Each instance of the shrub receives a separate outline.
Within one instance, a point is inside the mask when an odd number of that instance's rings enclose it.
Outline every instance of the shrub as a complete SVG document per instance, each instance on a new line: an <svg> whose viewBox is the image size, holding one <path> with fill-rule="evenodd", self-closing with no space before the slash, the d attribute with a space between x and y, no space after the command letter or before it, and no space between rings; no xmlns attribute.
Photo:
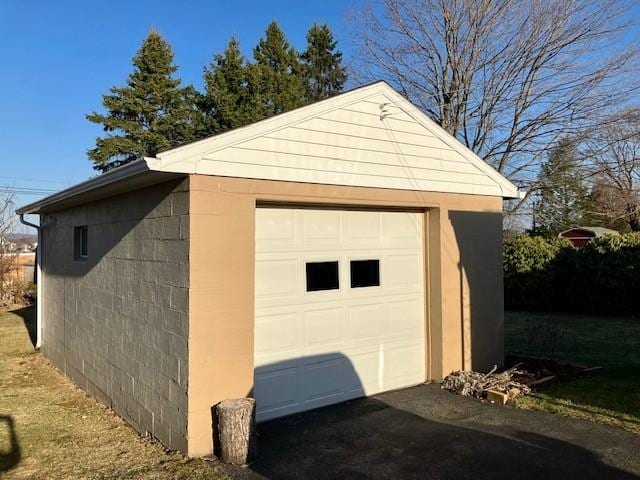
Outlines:
<svg viewBox="0 0 640 480"><path fill-rule="evenodd" d="M565 239L547 239L537 236L521 235L504 244L503 260L505 291L505 303L508 308L539 309L552 309L555 303L555 288L558 275L558 260L563 257L559 254L563 251L566 255L573 250L569 242Z"/></svg>
<svg viewBox="0 0 640 480"><path fill-rule="evenodd" d="M0 287L0 307L6 307L21 303L23 301L24 287L23 283L14 279L7 279L2 281Z"/></svg>
<svg viewBox="0 0 640 480"><path fill-rule="evenodd" d="M503 264L505 276L505 305L511 309L562 310L596 313L635 314L640 306L640 232L618 236L607 236L595 239L579 250L573 249L568 241L561 239L547 239L522 235L505 243Z"/></svg>

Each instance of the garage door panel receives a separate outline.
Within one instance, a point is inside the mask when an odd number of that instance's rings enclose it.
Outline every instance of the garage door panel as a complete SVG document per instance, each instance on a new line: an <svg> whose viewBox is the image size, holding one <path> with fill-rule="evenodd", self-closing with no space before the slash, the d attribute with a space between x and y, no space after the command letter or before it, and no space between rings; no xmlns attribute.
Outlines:
<svg viewBox="0 0 640 480"><path fill-rule="evenodd" d="M340 215L336 215L334 211L324 211L301 210L297 213L301 216L303 239L307 244L326 243L338 243L341 238L341 219Z"/></svg>
<svg viewBox="0 0 640 480"><path fill-rule="evenodd" d="M273 355L279 353L286 355L291 351L300 347L300 337L298 317L298 313L294 312L293 313L256 317L255 322L255 335L262 340L255 347L255 356L260 357L266 355Z"/></svg>
<svg viewBox="0 0 640 480"><path fill-rule="evenodd" d="M349 340L357 341L363 339L381 337L385 336L388 332L388 323L389 319L388 306L384 304L366 304L364 305L354 306L349 309Z"/></svg>
<svg viewBox="0 0 640 480"><path fill-rule="evenodd" d="M255 274L256 279L255 292L256 299L258 300L264 297L283 296L294 296L297 292L298 283L297 280L299 276L297 271L298 267L298 263L296 259L288 259L262 260L257 260Z"/></svg>
<svg viewBox="0 0 640 480"><path fill-rule="evenodd" d="M392 388L396 388L406 384L410 380L423 381L424 347L423 343L416 342L412 344L397 344L389 347L385 355L385 383Z"/></svg>
<svg viewBox="0 0 640 480"><path fill-rule="evenodd" d="M420 285L397 286L386 285L379 287L369 287L353 289L348 295L348 301L349 305L363 305L370 304L372 300L372 296L375 296L375 302L392 302L397 300L410 299L416 300L416 296L421 294L421 289Z"/></svg>
<svg viewBox="0 0 640 480"><path fill-rule="evenodd" d="M395 246L408 245L414 245L416 238L422 237L422 223L420 214L402 213L396 214L394 213L386 212L382 214L383 229L387 241L393 241Z"/></svg>
<svg viewBox="0 0 640 480"><path fill-rule="evenodd" d="M384 272L385 276L385 283L389 288L400 287L420 287L423 283L423 267L421 255L413 254L415 255L389 255L386 259Z"/></svg>
<svg viewBox="0 0 640 480"><path fill-rule="evenodd" d="M387 390L424 382L424 283L422 217L420 213L362 211L258 208L256 216L256 313L255 347L257 419L264 420ZM306 262L338 261L339 289L306 292ZM376 275L361 269L357 284L373 285L351 288L351 260L379 260L379 286L375 285Z"/></svg>
<svg viewBox="0 0 640 480"><path fill-rule="evenodd" d="M295 211L288 209L265 209L261 214L260 222L256 222L256 231L255 233L257 242L263 250L269 250L269 247L280 245L284 243L291 244L295 239L296 226Z"/></svg>
<svg viewBox="0 0 640 480"><path fill-rule="evenodd" d="M348 356L350 363L347 369L348 391L353 392L361 391L368 395L381 391L382 385L382 380L381 375L383 370L381 363L383 357L379 348L372 348L368 347L366 348L354 349L348 352Z"/></svg>
<svg viewBox="0 0 640 480"><path fill-rule="evenodd" d="M258 399L256 413L258 419L272 418L281 414L285 414L292 413L296 409L299 402L299 375L297 365L290 368L279 368L275 370L265 371L256 368L254 383L254 397Z"/></svg>
<svg viewBox="0 0 640 480"><path fill-rule="evenodd" d="M421 336L424 326L422 307L421 303L413 299L412 300L395 302L389 303L390 315L390 332L392 336L404 336L410 338L415 338Z"/></svg>
<svg viewBox="0 0 640 480"><path fill-rule="evenodd" d="M361 212L361 215L357 215L347 216L345 223L346 241L356 241L354 242L367 244L374 243L381 244L381 218L378 212Z"/></svg>
<svg viewBox="0 0 640 480"><path fill-rule="evenodd" d="M336 309L325 309L305 311L303 314L304 323L305 339L304 345L310 347L332 346L344 341L346 334L346 311L342 308Z"/></svg>
<svg viewBox="0 0 640 480"><path fill-rule="evenodd" d="M345 394L343 374L345 364L345 360L342 356L330 355L321 355L302 359L303 367L301 371L300 370L303 401L306 403L343 395Z"/></svg>

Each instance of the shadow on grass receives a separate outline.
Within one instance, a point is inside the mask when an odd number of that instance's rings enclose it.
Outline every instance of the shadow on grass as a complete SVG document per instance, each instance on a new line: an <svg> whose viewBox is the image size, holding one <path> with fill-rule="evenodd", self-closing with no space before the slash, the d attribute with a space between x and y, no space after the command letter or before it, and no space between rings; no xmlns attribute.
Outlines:
<svg viewBox="0 0 640 480"><path fill-rule="evenodd" d="M519 312L505 311L505 349L507 354L547 358L584 365L612 368L640 367L640 318L591 316L563 313ZM554 349L549 349L550 345L539 337L536 325L552 323L556 326L559 336Z"/></svg>
<svg viewBox="0 0 640 480"><path fill-rule="evenodd" d="M6 430L8 433L8 450L4 450L4 438L2 438L2 443L0 443L0 473L5 472L10 470L19 464L21 459L21 449L17 437L15 429L15 423L13 417L6 415L0 415L0 432L5 429L1 425L6 424Z"/></svg>
<svg viewBox="0 0 640 480"><path fill-rule="evenodd" d="M602 371L589 378L581 378L559 382L540 388L539 393L531 403L531 407L592 420L615 424L640 433L640 353L640 318L605 317L556 313L522 312L505 312L505 337L507 353L536 357L550 357L562 362L605 367ZM528 341L534 325L545 319L556 322L563 335L553 356L548 351L536 352Z"/></svg>
<svg viewBox="0 0 640 480"><path fill-rule="evenodd" d="M31 342L35 349L37 337L36 326L36 310L35 305L31 305L24 307L13 310L10 312L20 317L23 321Z"/></svg>

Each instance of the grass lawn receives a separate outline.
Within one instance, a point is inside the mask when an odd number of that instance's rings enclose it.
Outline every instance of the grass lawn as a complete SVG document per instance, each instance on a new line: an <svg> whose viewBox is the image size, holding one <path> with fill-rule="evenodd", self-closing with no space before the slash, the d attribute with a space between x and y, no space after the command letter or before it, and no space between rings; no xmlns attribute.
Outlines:
<svg viewBox="0 0 640 480"><path fill-rule="evenodd" d="M217 479L225 478L212 465L200 460L189 460L176 453L167 453L157 444L141 437L121 419L89 397L48 364L42 355L33 350L25 324L30 326L33 321L33 308L9 312L0 312L0 478L15 479Z"/></svg>
<svg viewBox="0 0 640 480"><path fill-rule="evenodd" d="M505 346L507 354L520 354L528 356L547 357L578 364L604 367L603 371L588 378L556 383L542 389L533 395L519 398L516 405L522 408L541 410L619 426L640 434L640 319L604 317L547 313L505 312ZM552 328L558 336L553 349L549 332ZM542 334L546 339L535 338L539 331L548 332Z"/></svg>

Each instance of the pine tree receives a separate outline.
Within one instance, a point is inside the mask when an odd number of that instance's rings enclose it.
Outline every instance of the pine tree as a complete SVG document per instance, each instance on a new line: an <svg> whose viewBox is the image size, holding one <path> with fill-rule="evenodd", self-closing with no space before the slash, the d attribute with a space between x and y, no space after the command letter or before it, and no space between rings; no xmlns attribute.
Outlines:
<svg viewBox="0 0 640 480"><path fill-rule="evenodd" d="M539 181L542 186L534 210L536 229L539 233L545 233L556 234L560 231L580 224L586 217L588 211L589 193L583 182L577 159L577 147L570 139L563 139L558 142L551 151L539 174Z"/></svg>
<svg viewBox="0 0 640 480"><path fill-rule="evenodd" d="M257 96L251 87L254 82L250 82L250 68L240 51L238 40L232 37L223 53L215 55L210 65L204 69L204 93L199 105L205 116L206 128L206 135L211 135L242 126L259 119L260 115Z"/></svg>
<svg viewBox="0 0 640 480"><path fill-rule="evenodd" d="M324 99L341 92L347 79L346 69L342 64L342 53L336 50L337 44L328 25L320 25L314 24L307 33L307 50L301 54L306 80L306 98L308 102Z"/></svg>
<svg viewBox="0 0 640 480"><path fill-rule="evenodd" d="M261 101L261 111L255 112L257 117L275 115L298 107L303 105L305 101L305 81L303 69L299 61L298 54L290 45L276 22L272 22L267 28L264 38L260 40L254 51L255 62L251 68L252 81Z"/></svg>
<svg viewBox="0 0 640 480"><path fill-rule="evenodd" d="M107 136L97 138L95 148L88 150L88 156L94 163L94 168L103 172L137 159L145 155L153 155L159 152L193 140L195 134L193 101L196 91L191 87L184 88L180 86L181 80L172 76L178 70L173 61L173 53L171 47L158 32L151 30L133 59L134 70L128 77L126 87L112 87L109 94L103 96L103 104L108 113L104 114L94 112L86 116L92 122L102 124Z"/></svg>

